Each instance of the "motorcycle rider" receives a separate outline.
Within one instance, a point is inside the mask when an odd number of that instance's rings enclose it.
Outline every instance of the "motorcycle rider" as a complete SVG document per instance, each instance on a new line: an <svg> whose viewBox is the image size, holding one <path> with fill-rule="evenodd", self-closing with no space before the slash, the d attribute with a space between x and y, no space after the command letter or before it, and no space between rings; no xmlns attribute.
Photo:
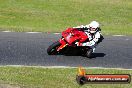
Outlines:
<svg viewBox="0 0 132 88"><path fill-rule="evenodd" d="M75 44L78 46L89 46L91 48L90 51L91 53L95 51L96 46L101 42L102 42L103 38L104 39L102 35L101 36L101 31L99 23L97 21L93 21L91 22L89 23L91 24L78 26L77 27L73 27L73 28L77 28L79 30L84 31L87 35L89 39L89 41L84 42L80 44L81 43L76 42Z"/></svg>

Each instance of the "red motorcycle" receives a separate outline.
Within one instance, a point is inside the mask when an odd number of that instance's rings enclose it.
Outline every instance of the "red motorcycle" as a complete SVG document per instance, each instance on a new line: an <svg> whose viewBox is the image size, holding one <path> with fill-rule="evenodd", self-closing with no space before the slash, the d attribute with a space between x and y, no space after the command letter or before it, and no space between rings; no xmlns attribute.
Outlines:
<svg viewBox="0 0 132 88"><path fill-rule="evenodd" d="M74 43L78 42L78 44L80 44L86 41L89 41L88 37L85 33L85 32L76 28L67 28L66 30L62 32L62 38L58 39L60 40L53 43L53 44L48 47L47 52L49 55L54 55L59 53L68 52L70 51L74 52L76 51L80 52L78 53L80 54L89 58L89 56L90 58L92 53L91 51L92 49L90 47L86 46L78 46ZM70 48L71 50L69 50ZM72 50L75 50L73 51Z"/></svg>

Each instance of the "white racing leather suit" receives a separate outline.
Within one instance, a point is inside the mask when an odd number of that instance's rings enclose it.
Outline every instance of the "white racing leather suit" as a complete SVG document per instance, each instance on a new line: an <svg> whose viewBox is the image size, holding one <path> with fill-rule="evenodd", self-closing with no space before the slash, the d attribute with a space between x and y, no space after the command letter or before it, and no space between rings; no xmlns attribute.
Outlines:
<svg viewBox="0 0 132 88"><path fill-rule="evenodd" d="M72 28L76 28L80 29L79 28L83 29L83 28L88 30L84 30L84 31L87 35L89 39L89 41L87 42L82 43L82 46L89 46L92 50L93 48L93 52L94 52L97 45L98 45L97 41L98 42L101 36L100 30L97 30L94 34L90 33L89 27L88 29L86 26L80 25L82 26L74 27ZM76 42L76 44L77 44L77 43Z"/></svg>

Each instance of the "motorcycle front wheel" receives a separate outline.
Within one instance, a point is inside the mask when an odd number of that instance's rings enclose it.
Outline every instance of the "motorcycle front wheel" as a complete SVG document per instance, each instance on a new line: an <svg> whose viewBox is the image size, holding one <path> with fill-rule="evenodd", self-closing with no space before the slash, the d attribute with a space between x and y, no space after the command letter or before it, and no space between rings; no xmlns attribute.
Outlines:
<svg viewBox="0 0 132 88"><path fill-rule="evenodd" d="M48 55L54 55L58 53L57 48L61 45L59 41L54 42L52 45L50 45L47 50Z"/></svg>

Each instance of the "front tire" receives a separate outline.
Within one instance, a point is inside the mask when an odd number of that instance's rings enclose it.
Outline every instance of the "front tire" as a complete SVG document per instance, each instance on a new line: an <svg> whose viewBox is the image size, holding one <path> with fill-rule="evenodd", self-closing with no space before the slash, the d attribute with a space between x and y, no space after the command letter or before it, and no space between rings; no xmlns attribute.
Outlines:
<svg viewBox="0 0 132 88"><path fill-rule="evenodd" d="M48 55L54 55L58 53L57 48L61 45L59 41L54 42L52 45L50 45L47 50Z"/></svg>

